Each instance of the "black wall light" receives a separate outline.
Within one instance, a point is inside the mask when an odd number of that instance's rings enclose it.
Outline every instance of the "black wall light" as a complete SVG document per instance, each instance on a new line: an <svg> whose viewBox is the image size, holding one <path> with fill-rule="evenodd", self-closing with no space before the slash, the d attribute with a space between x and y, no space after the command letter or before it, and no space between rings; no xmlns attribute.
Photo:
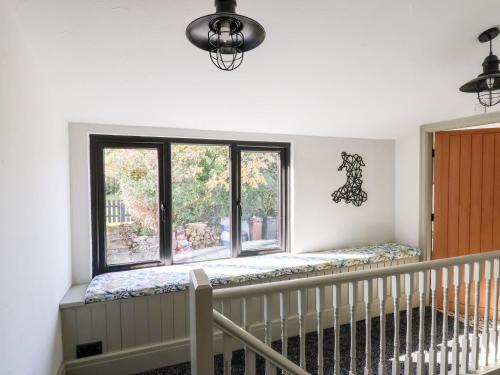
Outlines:
<svg viewBox="0 0 500 375"><path fill-rule="evenodd" d="M490 52L483 62L483 72L476 78L466 83L460 87L460 91L468 93L476 93L480 104L486 107L494 106L500 102L500 72L499 68L500 62L497 56L492 53L492 40L496 38L499 34L499 27L494 27L485 31L479 35L478 40L482 43L489 42L490 48Z"/></svg>
<svg viewBox="0 0 500 375"><path fill-rule="evenodd" d="M216 13L201 17L193 21L187 26L186 35L190 42L199 48L208 51L212 62L220 69L226 71L231 71L239 67L243 60L244 53L260 45L264 40L266 35L263 27L257 21L235 13L236 7L236 0L215 0Z"/></svg>

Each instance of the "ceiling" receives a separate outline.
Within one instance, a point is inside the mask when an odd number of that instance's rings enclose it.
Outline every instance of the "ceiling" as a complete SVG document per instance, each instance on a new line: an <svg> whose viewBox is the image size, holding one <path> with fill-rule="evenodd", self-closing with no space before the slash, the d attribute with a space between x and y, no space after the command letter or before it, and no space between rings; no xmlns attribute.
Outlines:
<svg viewBox="0 0 500 375"><path fill-rule="evenodd" d="M458 86L480 73L482 59L487 55L487 46L478 43L475 38L483 29L500 24L500 0L316 0L241 0L236 11L259 21L266 28L267 38L260 47L246 54L243 65L234 72L221 72L211 64L207 53L192 46L184 35L186 25L195 18L213 12L213 0L10 0L21 28L39 63L45 71L67 120L88 122L207 129L374 138L395 138L420 124L470 115L481 112L474 95L459 93ZM500 53L500 38L494 47Z"/></svg>

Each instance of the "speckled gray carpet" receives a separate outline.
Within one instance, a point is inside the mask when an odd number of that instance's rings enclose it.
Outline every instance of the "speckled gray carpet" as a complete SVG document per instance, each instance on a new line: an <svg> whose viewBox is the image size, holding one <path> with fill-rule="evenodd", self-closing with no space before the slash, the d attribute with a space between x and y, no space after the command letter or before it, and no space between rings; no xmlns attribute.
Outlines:
<svg viewBox="0 0 500 375"><path fill-rule="evenodd" d="M340 334L341 374L349 374L350 334L350 324L341 325ZM333 374L334 330L330 328L324 330L324 374ZM365 362L365 321L359 321L356 326L357 358L357 374L363 374ZM313 374L317 373L317 335L314 331L306 335L306 342L307 371ZM388 314L386 320L386 365L388 374L392 374L393 340L394 335L393 324L393 314ZM372 318L372 354L373 374L378 374L379 350L379 318ZM171 375L190 374L190 362L137 374L140 375ZM232 367L232 374L244 374L244 354L241 350L233 352ZM418 349L418 338L419 316L418 309L414 308L412 316L412 353ZM289 359L298 364L299 359L299 337L289 337L288 346ZM406 350L406 311L402 311L400 317L400 353L404 354ZM425 325L425 351L430 347L430 328L431 323L430 308L426 308ZM442 342L442 331L443 315L438 311L437 318L437 343ZM222 356L218 354L215 358L215 374L222 374ZM448 320L448 340L453 338L453 320L450 316ZM262 359L257 358L257 374L264 374L264 363ZM281 351L281 341L274 341L271 346L278 351ZM403 362L400 360L400 373L403 374ZM463 324L460 324L459 333L463 333ZM416 363L412 371L416 372Z"/></svg>

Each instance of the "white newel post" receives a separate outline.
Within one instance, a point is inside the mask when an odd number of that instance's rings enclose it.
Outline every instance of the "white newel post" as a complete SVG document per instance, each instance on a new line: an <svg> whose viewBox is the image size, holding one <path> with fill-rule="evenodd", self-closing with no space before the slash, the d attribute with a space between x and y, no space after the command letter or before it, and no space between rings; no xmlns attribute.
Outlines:
<svg viewBox="0 0 500 375"><path fill-rule="evenodd" d="M214 375L213 338L213 310L212 287L206 274L202 269L190 270L190 288L189 292L190 320L190 335L191 357L191 375Z"/></svg>

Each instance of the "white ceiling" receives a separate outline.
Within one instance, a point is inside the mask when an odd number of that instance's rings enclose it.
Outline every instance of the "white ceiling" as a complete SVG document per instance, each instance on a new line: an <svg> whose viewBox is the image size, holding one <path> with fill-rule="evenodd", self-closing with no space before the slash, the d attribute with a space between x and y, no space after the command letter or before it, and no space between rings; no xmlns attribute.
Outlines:
<svg viewBox="0 0 500 375"><path fill-rule="evenodd" d="M259 48L248 53L242 66L234 72L222 72L213 66L206 52L197 49L188 42L184 34L186 25L194 18L213 12L213 0L11 0L20 25L40 64L46 72L68 121L73 121L208 129L379 138L393 138L419 124L475 114L479 111L474 95L460 93L457 87L479 73L488 47L475 41L477 34L488 27L500 24L500 0L240 0L237 11L259 21L266 28L267 38ZM500 55L500 38L494 46Z"/></svg>

